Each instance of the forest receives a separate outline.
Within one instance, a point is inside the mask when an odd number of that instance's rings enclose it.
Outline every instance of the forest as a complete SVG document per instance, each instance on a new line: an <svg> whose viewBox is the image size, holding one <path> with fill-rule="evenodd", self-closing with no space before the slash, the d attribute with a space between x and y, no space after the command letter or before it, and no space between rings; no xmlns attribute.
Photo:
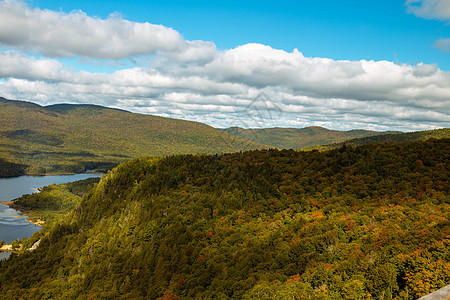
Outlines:
<svg viewBox="0 0 450 300"><path fill-rule="evenodd" d="M10 299L49 298L76 299L416 299L450 283L450 207L449 174L450 138L411 142L372 144L355 147L346 145L329 151L257 150L219 155L176 155L159 158L139 158L120 164L76 202L75 208L24 242L31 244L40 239L40 246L34 251L26 251L0 263L0 293ZM44 206L24 199L21 205ZM53 203L55 209L63 207Z"/></svg>

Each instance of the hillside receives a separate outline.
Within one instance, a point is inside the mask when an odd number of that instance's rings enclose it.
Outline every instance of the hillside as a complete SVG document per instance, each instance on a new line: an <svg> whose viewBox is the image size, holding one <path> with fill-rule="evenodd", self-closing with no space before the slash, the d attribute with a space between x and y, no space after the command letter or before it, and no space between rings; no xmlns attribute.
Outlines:
<svg viewBox="0 0 450 300"><path fill-rule="evenodd" d="M331 130L324 128L315 126L298 129L296 128L276 128L254 129L246 129L238 127L234 127L223 129L222 130L226 132L254 142L272 146L281 149L293 149L295 150L303 148L342 142L352 139L390 133L392 136L395 132L380 132L364 130L357 130L343 131Z"/></svg>
<svg viewBox="0 0 450 300"><path fill-rule="evenodd" d="M108 168L128 159L147 155L156 156L190 153L215 153L232 152L263 148L264 146L231 135L201 123L133 113L120 110L91 105L73 105L65 104L43 107L32 103L21 101L13 101L0 98L0 158L28 165L27 173L70 172L81 172L88 169L101 168Z"/></svg>
<svg viewBox="0 0 450 300"><path fill-rule="evenodd" d="M367 144L390 143L408 142L417 141L424 141L430 139L435 139L450 138L450 128L444 128L432 130L404 133L386 134L353 139L344 142L315 147L304 148L306 150L310 150L314 149L321 150L328 150L332 149L341 148L344 144L354 146L358 146Z"/></svg>
<svg viewBox="0 0 450 300"><path fill-rule="evenodd" d="M416 299L450 283L450 221L450 192L449 187L450 139L349 147L323 152L304 152L289 150L262 150L222 155L190 155L172 156L159 159L141 158L121 164L100 181L62 222L35 234L26 244L31 244L41 238L40 246L33 252L26 252L7 261L0 262L0 292L5 298L119 299L242 299Z"/></svg>

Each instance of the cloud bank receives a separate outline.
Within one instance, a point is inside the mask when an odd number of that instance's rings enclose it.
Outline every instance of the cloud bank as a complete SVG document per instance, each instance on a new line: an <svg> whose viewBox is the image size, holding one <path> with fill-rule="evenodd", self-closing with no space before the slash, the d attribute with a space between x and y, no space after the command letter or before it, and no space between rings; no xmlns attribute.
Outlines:
<svg viewBox="0 0 450 300"><path fill-rule="evenodd" d="M250 127L290 126L299 127L315 125L336 129L418 130L450 126L450 74L441 70L434 64L401 65L386 61L349 61L304 56L298 49L288 52L260 44L246 44L229 50L219 51L212 42L185 40L179 32L161 25L131 22L117 17L105 19L92 18L81 12L67 14L31 8L21 2L4 1L0 3L0 43L5 46L0 49L0 88L5 98L31 100L43 104L67 102L74 103L93 103L137 112L198 121L217 127L237 126ZM77 71L66 65L60 57L70 58L99 59L114 61L139 56L147 56L146 61L111 73ZM11 36L11 29L22 28L16 36ZM73 37L76 42L68 41L67 36ZM29 51L39 54L30 56ZM9 30L4 28L7 22Z"/></svg>

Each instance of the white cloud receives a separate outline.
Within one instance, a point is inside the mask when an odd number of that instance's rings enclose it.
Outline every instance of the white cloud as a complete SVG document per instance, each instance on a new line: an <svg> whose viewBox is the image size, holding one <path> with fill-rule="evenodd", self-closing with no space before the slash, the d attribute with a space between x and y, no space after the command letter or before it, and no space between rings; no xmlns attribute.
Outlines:
<svg viewBox="0 0 450 300"><path fill-rule="evenodd" d="M0 51L0 78L6 78L11 77L38 80L42 80L57 81L62 80L69 74L64 69L63 64L58 61L51 59L36 59L28 57L21 53L14 51Z"/></svg>
<svg viewBox="0 0 450 300"><path fill-rule="evenodd" d="M450 1L446 0L407 0L406 3L408 11L419 17L429 19L450 20Z"/></svg>

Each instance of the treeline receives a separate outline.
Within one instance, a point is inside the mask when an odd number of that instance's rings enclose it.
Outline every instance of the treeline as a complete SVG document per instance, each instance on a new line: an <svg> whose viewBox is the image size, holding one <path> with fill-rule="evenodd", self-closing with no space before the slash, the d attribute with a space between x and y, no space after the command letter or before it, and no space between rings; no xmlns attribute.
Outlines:
<svg viewBox="0 0 450 300"><path fill-rule="evenodd" d="M323 145L329 145L347 141L352 139L366 137L388 134L401 133L399 132L380 132L364 130L356 130L344 131L332 130L316 126L300 128L273 128L251 129L246 129L238 127L231 127L222 130L231 134L262 144L271 146L280 149L293 149L295 150Z"/></svg>
<svg viewBox="0 0 450 300"><path fill-rule="evenodd" d="M22 164L10 162L2 158L0 158L0 178L12 177L24 175L27 166Z"/></svg>
<svg viewBox="0 0 450 300"><path fill-rule="evenodd" d="M430 139L435 139L450 138L450 128L443 128L441 129L436 129L432 130L422 131L403 133L394 133L382 134L373 136L369 136L358 138L350 139L346 141L339 143L322 146L313 147L318 150L328 150L342 147L344 144L354 146L358 146L368 144L393 143L423 141Z"/></svg>
<svg viewBox="0 0 450 300"><path fill-rule="evenodd" d="M0 263L0 293L11 298L48 298L155 299L159 297L167 299L416 299L450 283L450 222L449 173L450 139L419 142L348 147L322 152L305 152L269 150L210 156L179 155L159 159L141 158L120 165L108 174L61 223L45 232L37 233L32 239L42 238L39 248L31 253L25 253Z"/></svg>

